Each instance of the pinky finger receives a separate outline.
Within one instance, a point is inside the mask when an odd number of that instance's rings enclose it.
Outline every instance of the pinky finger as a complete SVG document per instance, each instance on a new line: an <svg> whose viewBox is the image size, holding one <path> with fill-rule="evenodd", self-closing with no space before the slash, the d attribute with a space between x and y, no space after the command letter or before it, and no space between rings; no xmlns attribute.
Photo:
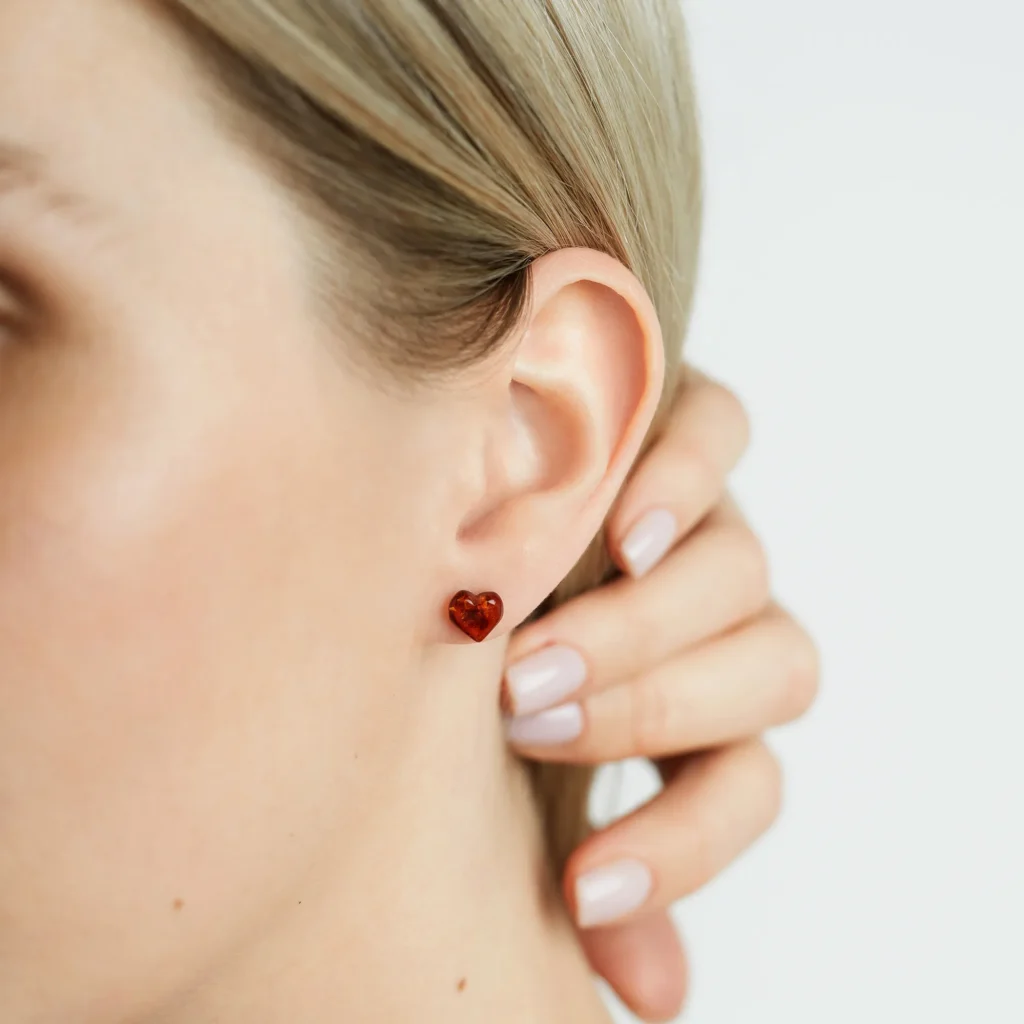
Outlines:
<svg viewBox="0 0 1024 1024"><path fill-rule="evenodd" d="M586 840L574 853L565 871L565 896L580 927L604 926L664 907L702 887L759 837L777 817L781 800L781 776L778 762L761 740L749 740L688 758L663 791L643 807Z"/></svg>

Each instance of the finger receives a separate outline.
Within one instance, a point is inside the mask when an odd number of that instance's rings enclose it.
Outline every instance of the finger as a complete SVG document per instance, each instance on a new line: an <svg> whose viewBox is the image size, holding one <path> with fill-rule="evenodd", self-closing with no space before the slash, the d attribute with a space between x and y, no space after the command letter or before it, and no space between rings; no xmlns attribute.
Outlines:
<svg viewBox="0 0 1024 1024"><path fill-rule="evenodd" d="M818 651L805 630L776 605L748 625L669 660L634 681L623 683L579 701L511 720L506 727L508 738L521 754L534 759L578 763L597 763L635 757L659 758L702 749L754 735L802 715L814 700L819 680Z"/></svg>
<svg viewBox="0 0 1024 1024"><path fill-rule="evenodd" d="M563 889L579 928L606 926L666 907L694 891L718 874L773 823L780 809L781 777L777 760L760 740L749 740L693 757L671 784L645 806L590 837L574 852L566 869Z"/></svg>
<svg viewBox="0 0 1024 1024"><path fill-rule="evenodd" d="M517 715L530 714L563 701L571 694L576 699L647 671L677 652L731 628L763 610L770 598L768 565L763 549L732 503L723 503L707 521L654 571L640 581L622 577L562 605L514 635L508 648L503 700L506 710Z"/></svg>
<svg viewBox="0 0 1024 1024"><path fill-rule="evenodd" d="M613 558L623 571L637 578L645 574L714 507L725 490L726 479L746 449L749 438L749 422L743 406L731 391L693 370L687 370L680 395L670 413L665 431L638 463L609 518L606 533Z"/></svg>
<svg viewBox="0 0 1024 1024"><path fill-rule="evenodd" d="M667 913L658 912L605 928L589 929L580 933L580 940L593 970L606 981L635 1015L646 1021L670 1021L681 1012L688 985L688 963L677 932Z"/></svg>

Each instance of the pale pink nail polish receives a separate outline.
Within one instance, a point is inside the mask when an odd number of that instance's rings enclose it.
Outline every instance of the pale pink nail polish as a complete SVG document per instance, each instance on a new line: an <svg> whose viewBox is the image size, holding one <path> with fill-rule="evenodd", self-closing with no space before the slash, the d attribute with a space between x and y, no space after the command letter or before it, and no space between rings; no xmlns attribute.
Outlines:
<svg viewBox="0 0 1024 1024"><path fill-rule="evenodd" d="M577 879L575 887L577 921L580 927L591 927L613 921L641 907L646 901L653 887L653 877L648 867L642 861L625 859L585 873Z"/></svg>
<svg viewBox="0 0 1024 1024"><path fill-rule="evenodd" d="M582 709L578 703L567 704L532 715L521 716L509 720L506 726L506 736L510 742L523 746L536 746L555 745L568 742L578 737L582 731Z"/></svg>
<svg viewBox="0 0 1024 1024"><path fill-rule="evenodd" d="M558 704L582 685L587 675L587 669L583 657L573 648L562 645L553 645L544 648L510 665L506 670L505 680L511 712L517 716L535 713Z"/></svg>
<svg viewBox="0 0 1024 1024"><path fill-rule="evenodd" d="M676 539L678 528L675 516L667 510L656 509L647 513L631 528L621 545L621 553L632 576L639 578L655 566L669 550Z"/></svg>

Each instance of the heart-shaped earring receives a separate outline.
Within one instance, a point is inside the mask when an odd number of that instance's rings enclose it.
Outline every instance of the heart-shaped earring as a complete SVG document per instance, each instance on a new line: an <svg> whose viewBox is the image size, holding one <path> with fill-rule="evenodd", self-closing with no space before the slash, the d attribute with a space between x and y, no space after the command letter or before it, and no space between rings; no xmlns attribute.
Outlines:
<svg viewBox="0 0 1024 1024"><path fill-rule="evenodd" d="M453 596L449 604L449 617L454 625L476 642L484 640L499 622L503 614L503 602L496 592L485 592L478 594L465 590L461 590Z"/></svg>

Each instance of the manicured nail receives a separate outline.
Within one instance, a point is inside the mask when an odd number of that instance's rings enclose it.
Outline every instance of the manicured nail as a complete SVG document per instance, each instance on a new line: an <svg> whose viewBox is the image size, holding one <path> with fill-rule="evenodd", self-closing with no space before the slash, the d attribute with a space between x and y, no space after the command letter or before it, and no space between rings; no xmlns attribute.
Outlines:
<svg viewBox="0 0 1024 1024"><path fill-rule="evenodd" d="M653 886L653 879L650 870L643 862L635 860L623 860L591 871L577 878L575 889L577 921L580 927L591 927L613 921L642 906L647 899Z"/></svg>
<svg viewBox="0 0 1024 1024"><path fill-rule="evenodd" d="M672 546L677 534L677 521L671 512L661 509L656 509L645 514L630 530L621 545L621 552L631 574L635 577L640 577L656 565Z"/></svg>
<svg viewBox="0 0 1024 1024"><path fill-rule="evenodd" d="M577 738L582 732L582 710L579 704L571 703L547 710L537 714L518 717L509 720L506 727L506 736L510 742L523 746L544 746L561 744Z"/></svg>
<svg viewBox="0 0 1024 1024"><path fill-rule="evenodd" d="M560 645L553 645L544 648L510 665L506 670L505 679L509 709L515 716L531 714L558 704L586 680L587 670L583 657L575 649Z"/></svg>

